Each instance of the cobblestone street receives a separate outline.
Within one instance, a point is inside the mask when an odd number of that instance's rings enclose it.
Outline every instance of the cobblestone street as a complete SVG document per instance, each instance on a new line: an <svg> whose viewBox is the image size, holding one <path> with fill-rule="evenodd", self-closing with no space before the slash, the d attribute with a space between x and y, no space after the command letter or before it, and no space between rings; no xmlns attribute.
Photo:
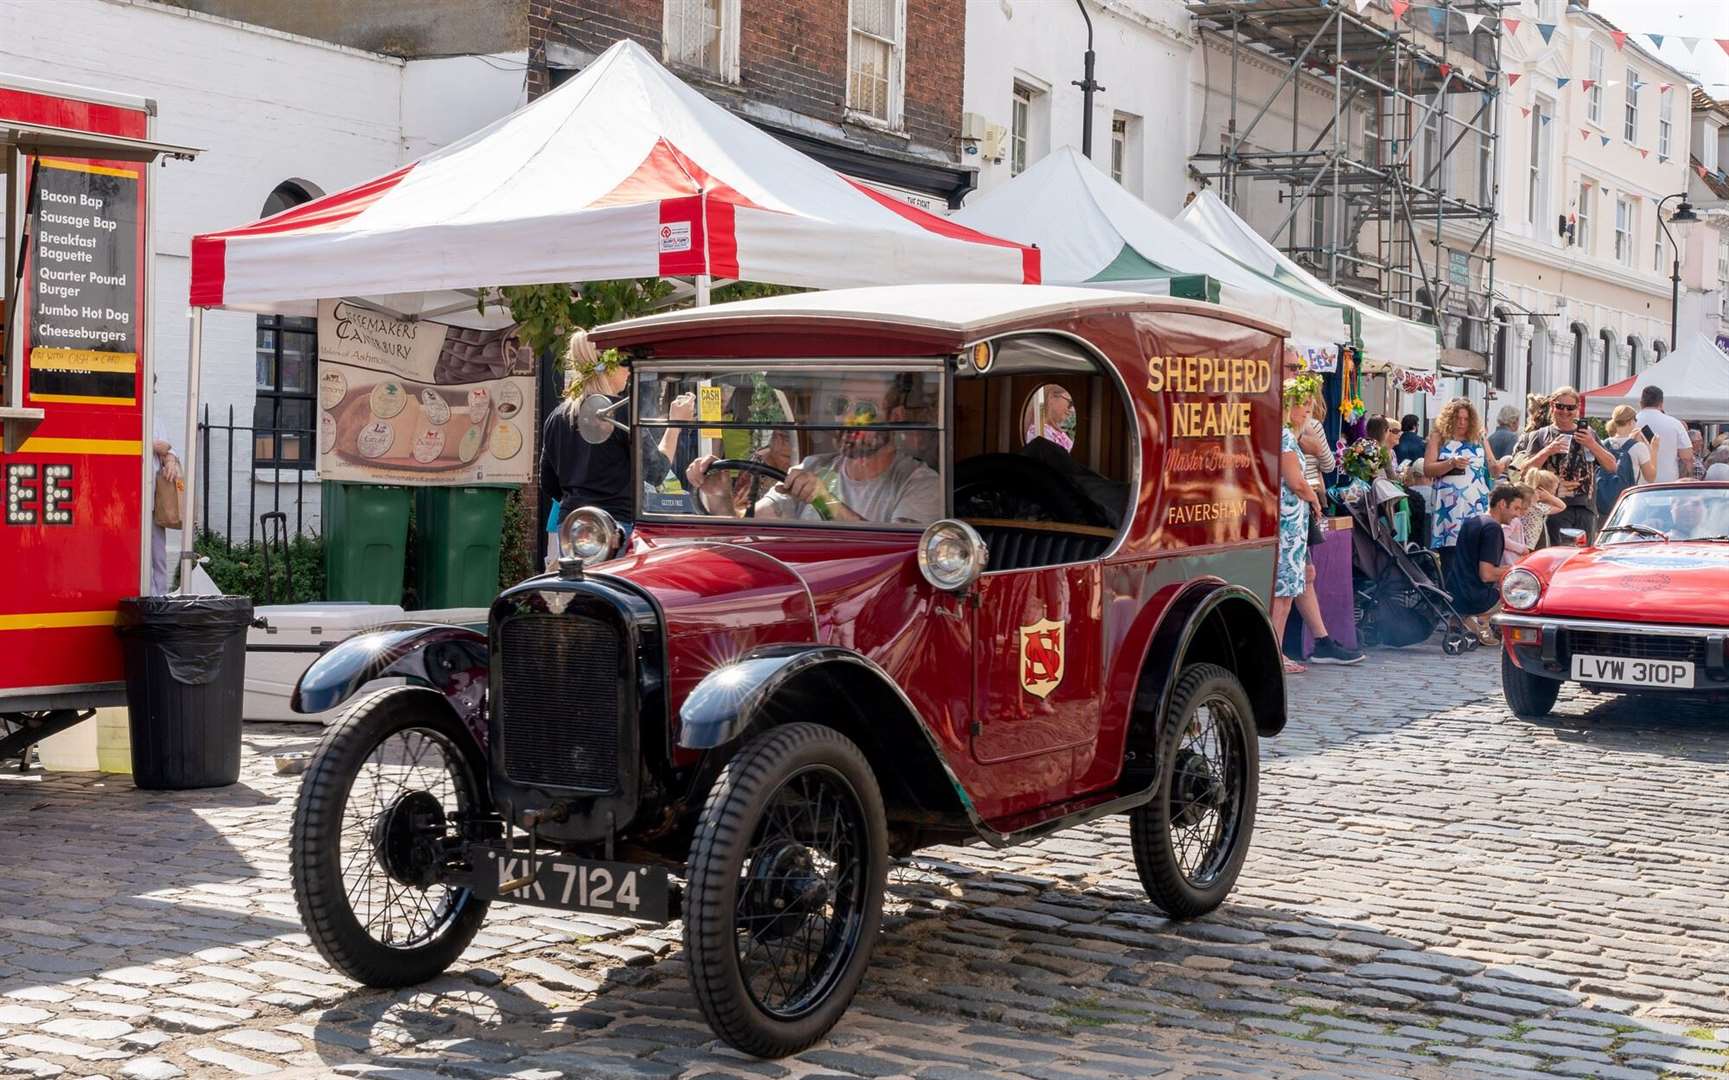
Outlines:
<svg viewBox="0 0 1729 1080"><path fill-rule="evenodd" d="M243 783L211 792L152 794L87 775L1 777L0 1069L29 1076L325 1075L491 1077L908 1076L944 1080L987 1074L1045 1080L1108 1076L1719 1076L1729 1068L1729 723L1718 710L1570 695L1544 724L1511 719L1501 703L1494 652L1449 659L1432 648L1376 654L1360 669L1316 669L1294 681L1292 725L1264 746L1258 831L1240 886L1224 910L1194 924L1170 925L1145 900L1135 879L1122 818L1007 852L944 848L894 872L892 912L863 991L831 1040L795 1059L766 1064L718 1048L689 995L676 925L660 929L497 905L475 946L452 974L410 992L362 991L332 973L306 944L289 889L286 839L298 777L275 776L269 752L313 745L314 728L250 726Z"/></svg>

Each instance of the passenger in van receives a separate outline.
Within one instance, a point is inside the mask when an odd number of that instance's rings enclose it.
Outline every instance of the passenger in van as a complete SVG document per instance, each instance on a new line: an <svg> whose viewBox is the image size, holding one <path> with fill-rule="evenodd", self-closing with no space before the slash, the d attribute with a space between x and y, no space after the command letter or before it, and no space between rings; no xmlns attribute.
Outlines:
<svg viewBox="0 0 1729 1080"><path fill-rule="evenodd" d="M898 452L893 432L873 425L908 421L904 390L873 380L843 383L831 406L836 423L854 426L858 429L841 433L837 452L807 456L755 504L755 516L818 521L826 511L832 521L926 525L940 517L944 506L941 480L935 471L912 456ZM724 475L708 473L716 458L711 453L692 462L686 477L709 513L732 514Z"/></svg>

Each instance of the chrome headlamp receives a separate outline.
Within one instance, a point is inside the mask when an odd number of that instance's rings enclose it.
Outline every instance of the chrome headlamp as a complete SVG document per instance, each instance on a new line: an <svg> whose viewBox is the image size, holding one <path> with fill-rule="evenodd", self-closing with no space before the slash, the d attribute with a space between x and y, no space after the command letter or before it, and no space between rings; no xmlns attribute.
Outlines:
<svg viewBox="0 0 1729 1080"><path fill-rule="evenodd" d="M560 554L563 558L576 560L586 567L612 558L619 551L623 537L622 529L610 514L597 507L585 506L574 510L564 516L559 527Z"/></svg>
<svg viewBox="0 0 1729 1080"><path fill-rule="evenodd" d="M918 564L925 579L936 588L951 592L962 592L971 586L983 571L988 559L988 548L976 530L966 523L952 519L942 519L930 525L920 538L917 554Z"/></svg>
<svg viewBox="0 0 1729 1080"><path fill-rule="evenodd" d="M1542 581L1533 571L1517 567L1510 570L1502 579L1500 587L1501 596L1507 608L1514 610L1528 610L1537 604L1542 592Z"/></svg>

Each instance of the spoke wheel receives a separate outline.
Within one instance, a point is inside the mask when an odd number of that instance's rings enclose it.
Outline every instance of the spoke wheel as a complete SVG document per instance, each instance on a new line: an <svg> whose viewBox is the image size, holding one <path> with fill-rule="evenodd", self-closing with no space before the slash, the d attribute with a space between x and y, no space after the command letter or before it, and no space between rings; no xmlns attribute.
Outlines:
<svg viewBox="0 0 1729 1080"><path fill-rule="evenodd" d="M1213 664L1199 664L1183 669L1159 734L1157 783L1153 800L1131 813L1131 839L1137 870L1150 899L1173 917L1192 918L1217 908L1233 888L1249 848L1258 793L1258 741L1248 697L1233 674Z"/></svg>
<svg viewBox="0 0 1729 1080"><path fill-rule="evenodd" d="M794 724L759 735L741 748L716 780L692 841L684 934L698 1001L715 1032L738 1049L761 1056L780 1056L801 1050L822 1037L844 1013L863 975L880 921L887 857L880 791L860 750L837 731L811 724Z"/></svg>
<svg viewBox="0 0 1729 1080"><path fill-rule="evenodd" d="M465 890L437 883L436 869L457 824L483 811L484 798L473 740L434 691L400 686L363 698L326 734L302 783L291 838L292 875L297 903L312 943L331 964L367 986L392 987L419 983L443 971L466 948L484 917L486 903Z"/></svg>

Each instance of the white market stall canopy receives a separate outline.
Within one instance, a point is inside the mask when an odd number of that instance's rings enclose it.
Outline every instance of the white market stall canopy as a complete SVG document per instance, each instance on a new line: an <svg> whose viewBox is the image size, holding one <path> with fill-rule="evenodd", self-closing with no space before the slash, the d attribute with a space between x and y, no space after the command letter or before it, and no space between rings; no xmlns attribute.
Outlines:
<svg viewBox="0 0 1729 1080"><path fill-rule="evenodd" d="M1336 355L1338 345L1351 341L1342 303L1312 300L1261 277L1188 234L1112 180L1072 147L1062 147L954 214L950 220L987 232L1037 245L1043 256L1043 280L1048 284L1096 286L1150 293L1170 293L1175 279L1202 274L1219 284L1217 301L1289 326L1292 343L1305 352L1318 351Z"/></svg>
<svg viewBox="0 0 1729 1080"><path fill-rule="evenodd" d="M1276 248L1210 191L1201 191L1175 219L1181 228L1259 275L1318 300L1343 305L1356 315L1366 370L1384 370L1391 365L1424 375L1438 372L1440 349L1436 327L1399 317L1358 300L1320 280Z"/></svg>
<svg viewBox="0 0 1729 1080"><path fill-rule="evenodd" d="M613 45L575 79L478 132L394 172L246 225L192 239L192 306L308 312L316 299L358 298L395 313L473 322L475 287L653 277L709 277L822 288L928 282L1039 282L1039 251L972 231L862 186L776 140L679 81L633 41Z"/></svg>
<svg viewBox="0 0 1729 1080"><path fill-rule="evenodd" d="M1648 386L1655 385L1664 391L1664 411L1685 422L1729 423L1729 357L1703 334L1695 334L1691 340L1635 376L1586 392L1586 415L1593 417L1608 418L1616 406L1626 404L1638 410L1640 394Z"/></svg>

